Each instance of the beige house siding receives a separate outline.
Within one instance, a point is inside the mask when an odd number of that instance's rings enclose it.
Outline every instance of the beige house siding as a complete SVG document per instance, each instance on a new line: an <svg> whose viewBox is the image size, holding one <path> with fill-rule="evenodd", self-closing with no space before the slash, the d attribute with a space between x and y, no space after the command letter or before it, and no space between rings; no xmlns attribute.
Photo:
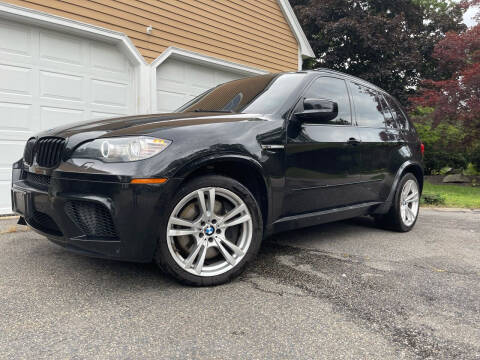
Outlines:
<svg viewBox="0 0 480 360"><path fill-rule="evenodd" d="M173 46L272 72L298 70L298 44L276 0L97 0L4 0L5 2L37 10L118 31L127 35L149 63L156 58L169 46ZM147 34L146 29L149 25L153 27L151 34Z"/></svg>

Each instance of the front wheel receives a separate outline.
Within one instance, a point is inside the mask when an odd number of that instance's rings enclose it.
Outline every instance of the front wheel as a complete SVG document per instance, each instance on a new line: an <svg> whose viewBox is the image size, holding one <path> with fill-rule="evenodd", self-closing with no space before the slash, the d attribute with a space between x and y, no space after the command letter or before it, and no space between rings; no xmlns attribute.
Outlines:
<svg viewBox="0 0 480 360"><path fill-rule="evenodd" d="M376 221L380 226L401 232L406 232L411 230L414 226L417 220L419 211L420 194L418 182L417 178L411 173L406 173L401 179L398 186L391 209L387 214L376 216Z"/></svg>
<svg viewBox="0 0 480 360"><path fill-rule="evenodd" d="M220 176L205 176L187 183L174 198L169 209L162 218L159 240L155 257L157 263L163 270L182 282L192 285L204 286L221 284L239 275L258 252L262 237L262 218L256 200L247 188L235 180Z"/></svg>

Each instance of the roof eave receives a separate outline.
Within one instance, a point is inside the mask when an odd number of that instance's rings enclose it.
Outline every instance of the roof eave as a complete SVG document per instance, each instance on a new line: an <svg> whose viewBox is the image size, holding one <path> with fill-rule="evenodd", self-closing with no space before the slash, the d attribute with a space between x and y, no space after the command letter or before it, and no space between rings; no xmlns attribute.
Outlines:
<svg viewBox="0 0 480 360"><path fill-rule="evenodd" d="M304 32L288 0L278 0L281 9L299 45L300 55L304 58L315 58L315 55L311 46L308 41Z"/></svg>

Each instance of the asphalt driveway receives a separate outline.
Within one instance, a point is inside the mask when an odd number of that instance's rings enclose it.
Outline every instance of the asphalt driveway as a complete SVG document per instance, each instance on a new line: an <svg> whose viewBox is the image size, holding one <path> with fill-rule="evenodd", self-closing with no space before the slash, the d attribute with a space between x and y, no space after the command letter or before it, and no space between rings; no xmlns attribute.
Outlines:
<svg viewBox="0 0 480 360"><path fill-rule="evenodd" d="M257 359L272 358L317 359L480 358L480 212L422 210L417 227L406 235L376 229L367 217L277 235L264 242L259 259L241 278L229 284L213 288L190 288L179 285L166 277L151 264L134 264L92 259L70 254L31 231L13 230L13 220L0 220L0 359L27 358L152 358Z"/></svg>

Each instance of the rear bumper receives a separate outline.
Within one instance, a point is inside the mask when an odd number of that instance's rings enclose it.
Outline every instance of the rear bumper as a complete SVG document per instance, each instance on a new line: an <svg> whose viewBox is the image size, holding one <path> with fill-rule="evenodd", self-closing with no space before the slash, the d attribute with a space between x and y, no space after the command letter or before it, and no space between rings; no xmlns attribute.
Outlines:
<svg viewBox="0 0 480 360"><path fill-rule="evenodd" d="M41 184L33 183L26 178L24 170L13 168L12 197L13 211L24 217L26 222L36 231L56 243L71 251L89 256L132 261L145 262L151 261L156 247L160 216L169 202L171 196L181 179L170 179L165 184L145 185L133 185L125 182L66 179L52 176L49 184Z"/></svg>

